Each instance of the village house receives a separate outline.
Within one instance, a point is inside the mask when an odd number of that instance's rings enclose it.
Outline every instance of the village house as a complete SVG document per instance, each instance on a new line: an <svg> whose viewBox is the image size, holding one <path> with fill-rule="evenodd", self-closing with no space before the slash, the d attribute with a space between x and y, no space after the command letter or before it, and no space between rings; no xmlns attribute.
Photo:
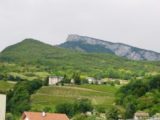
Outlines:
<svg viewBox="0 0 160 120"><path fill-rule="evenodd" d="M49 85L55 85L62 81L63 79L63 77L55 76L50 76L49 79Z"/></svg>
<svg viewBox="0 0 160 120"><path fill-rule="evenodd" d="M6 95L4 95L0 94L0 120L5 120L6 106Z"/></svg>
<svg viewBox="0 0 160 120"><path fill-rule="evenodd" d="M137 111L134 115L134 120L145 120L149 119L149 113L144 112L140 111L138 113Z"/></svg>
<svg viewBox="0 0 160 120"><path fill-rule="evenodd" d="M21 120L69 120L69 119L66 114L51 113L49 113L41 112L43 113L39 112L24 112L22 115L22 116Z"/></svg>
<svg viewBox="0 0 160 120"><path fill-rule="evenodd" d="M150 120L160 120L160 113L156 113Z"/></svg>
<svg viewBox="0 0 160 120"><path fill-rule="evenodd" d="M96 83L96 79L92 77L88 77L87 79L89 84L95 84Z"/></svg>
<svg viewBox="0 0 160 120"><path fill-rule="evenodd" d="M97 84L99 85L103 84L103 81L101 80L97 80Z"/></svg>
<svg viewBox="0 0 160 120"><path fill-rule="evenodd" d="M76 84L75 83L74 79L71 79L70 83L72 84Z"/></svg>

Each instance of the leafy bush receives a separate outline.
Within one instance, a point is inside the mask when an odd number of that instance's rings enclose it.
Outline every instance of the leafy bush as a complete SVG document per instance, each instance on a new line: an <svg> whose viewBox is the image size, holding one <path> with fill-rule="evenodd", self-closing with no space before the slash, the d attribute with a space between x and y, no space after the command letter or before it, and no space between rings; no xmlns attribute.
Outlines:
<svg viewBox="0 0 160 120"><path fill-rule="evenodd" d="M88 111L92 111L93 109L91 102L87 99L79 99L79 100L72 103L62 103L57 105L56 108L56 112L60 113L64 113L71 117L76 114L79 113L84 113Z"/></svg>
<svg viewBox="0 0 160 120"><path fill-rule="evenodd" d="M126 114L125 114L127 118L132 118L134 114L137 110L146 110L151 113L149 114L154 114L160 112L160 109L156 109L155 105L156 106L159 106L160 101L159 97L160 99L160 75L155 75L157 76L150 76L144 79L138 80L133 80L127 85L120 88L116 96L117 96L116 102L118 105L122 105L126 110Z"/></svg>
<svg viewBox="0 0 160 120"><path fill-rule="evenodd" d="M92 111L93 109L92 105L90 100L86 99L81 99L77 101L76 100L74 107L75 111L76 109L78 113L79 112L82 113L80 112L84 113L88 111Z"/></svg>
<svg viewBox="0 0 160 120"><path fill-rule="evenodd" d="M118 120L119 119L118 115L119 117L119 110L115 107L110 108L106 113L106 116L107 120Z"/></svg>
<svg viewBox="0 0 160 120"><path fill-rule="evenodd" d="M14 120L14 117L12 113L7 113L6 116L6 120Z"/></svg>
<svg viewBox="0 0 160 120"><path fill-rule="evenodd" d="M7 97L7 111L15 114L19 114L25 111L30 109L30 103L29 105L30 99L30 95L32 94L42 86L42 81L38 80L35 80L31 81L23 81L19 82L15 85L13 90L8 92Z"/></svg>
<svg viewBox="0 0 160 120"><path fill-rule="evenodd" d="M59 113L64 113L71 117L72 116L75 114L74 107L75 106L71 103L64 103L56 105L56 112Z"/></svg>

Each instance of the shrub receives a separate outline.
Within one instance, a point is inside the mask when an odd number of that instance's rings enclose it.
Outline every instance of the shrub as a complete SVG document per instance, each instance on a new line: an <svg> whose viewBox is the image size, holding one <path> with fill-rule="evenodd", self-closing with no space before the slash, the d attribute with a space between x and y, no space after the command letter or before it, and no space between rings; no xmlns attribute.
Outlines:
<svg viewBox="0 0 160 120"><path fill-rule="evenodd" d="M13 113L7 113L6 116L6 120L14 120L14 118L12 114Z"/></svg>
<svg viewBox="0 0 160 120"><path fill-rule="evenodd" d="M58 104L56 107L56 112L59 113L64 113L68 115L70 117L72 117L75 113L74 109L74 105L70 103L60 103L62 104Z"/></svg>
<svg viewBox="0 0 160 120"><path fill-rule="evenodd" d="M87 99L81 99L72 103L62 103L57 105L56 108L56 112L60 113L64 113L71 117L76 114L79 113L84 113L88 111L92 111L93 109L91 102Z"/></svg>
<svg viewBox="0 0 160 120"><path fill-rule="evenodd" d="M119 118L118 119L119 114L119 110L115 107L110 108L106 113L106 116L107 120L118 120Z"/></svg>
<svg viewBox="0 0 160 120"><path fill-rule="evenodd" d="M84 113L88 111L92 111L93 109L92 105L90 100L86 99L81 99L76 102L75 103L75 107L74 107L76 111L77 109L77 113L78 112L82 113L80 112Z"/></svg>

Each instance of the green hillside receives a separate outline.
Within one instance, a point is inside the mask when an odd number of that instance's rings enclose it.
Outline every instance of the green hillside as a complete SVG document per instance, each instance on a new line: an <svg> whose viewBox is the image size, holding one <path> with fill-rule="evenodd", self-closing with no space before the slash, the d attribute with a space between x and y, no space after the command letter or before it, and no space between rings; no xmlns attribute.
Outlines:
<svg viewBox="0 0 160 120"><path fill-rule="evenodd" d="M15 62L27 62L25 63L39 62L45 60L55 59L59 57L60 55L60 57L64 56L69 53L71 53L61 48L51 46L51 45L43 43L37 40L31 39L26 39L21 42L14 45L8 47L1 52L0 58L2 61Z"/></svg>
<svg viewBox="0 0 160 120"><path fill-rule="evenodd" d="M60 87L56 86L44 87L39 90L34 94L33 94L31 99L32 105L32 109L35 110L42 110L48 107L52 109L54 112L55 105L62 103L68 102L72 102L78 99L82 98L86 98L92 101L92 104L97 108L103 108L107 109L108 108L114 103L114 95L118 88L117 87L102 85L98 86L98 85L84 85L79 86L73 86L75 87L66 86ZM98 90L95 88L99 88Z"/></svg>
<svg viewBox="0 0 160 120"><path fill-rule="evenodd" d="M10 82L10 83L6 81L0 81L0 93L6 93L6 92L14 87L14 83Z"/></svg>
<svg viewBox="0 0 160 120"><path fill-rule="evenodd" d="M71 74L76 71L82 72L81 73L81 74L89 76L106 77L112 77L126 79L137 76L142 76L147 73L156 73L160 71L160 67L159 69L160 63L158 62L136 61L129 60L124 58L109 54L105 54L87 53L74 51L49 45L36 40L31 39L27 39L23 41L14 45L8 47L0 53L0 60L1 62L5 62L14 63L23 67L27 65L31 65L36 68L41 72L43 71L51 73L64 75L65 74ZM41 66L46 66L44 67Z"/></svg>

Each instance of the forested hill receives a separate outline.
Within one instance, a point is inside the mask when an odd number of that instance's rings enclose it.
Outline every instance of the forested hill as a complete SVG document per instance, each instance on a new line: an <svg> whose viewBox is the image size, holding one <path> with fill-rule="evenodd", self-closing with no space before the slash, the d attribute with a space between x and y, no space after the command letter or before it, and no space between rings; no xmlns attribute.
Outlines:
<svg viewBox="0 0 160 120"><path fill-rule="evenodd" d="M73 52L70 51L62 48L55 47L51 45L43 43L37 40L31 39L26 39L21 42L14 45L12 45L3 50L0 55L0 59L3 61L14 62L25 62L29 63L34 62L46 60L53 59L57 57L58 59L58 55L63 56L67 55Z"/></svg>
<svg viewBox="0 0 160 120"><path fill-rule="evenodd" d="M79 71L82 73L89 74L93 75L101 73L102 76L107 76L107 75L119 77L119 73L120 74L126 73L127 75L123 77L126 77L132 75L143 74L146 72L159 72L160 70L159 66L159 62L158 62L136 61L130 60L110 54L104 53L89 53L73 51L68 49L62 48L60 48L56 46L49 45L33 39L26 39L21 42L14 45L10 46L3 50L0 54L0 61L3 62L10 62L18 64L28 64L46 66L50 67L50 69L53 69L57 71Z"/></svg>

